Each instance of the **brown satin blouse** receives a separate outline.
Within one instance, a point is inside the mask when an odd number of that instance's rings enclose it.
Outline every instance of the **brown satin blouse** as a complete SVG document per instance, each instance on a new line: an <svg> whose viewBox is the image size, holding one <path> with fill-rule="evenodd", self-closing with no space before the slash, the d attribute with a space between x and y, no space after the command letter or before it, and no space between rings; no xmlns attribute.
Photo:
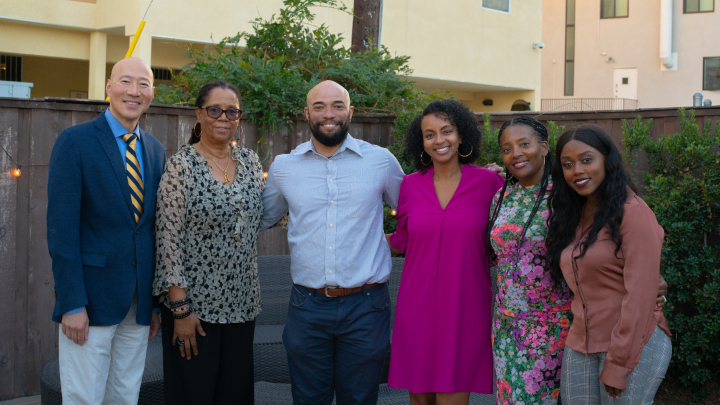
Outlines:
<svg viewBox="0 0 720 405"><path fill-rule="evenodd" d="M572 310L574 318L565 344L573 350L583 353L607 352L603 371L600 376L601 382L612 387L626 389L626 378L638 363L644 346L650 338L657 324L668 336L672 335L661 309L656 308L660 264L664 233L653 212L640 197L628 189L628 198L625 204L623 218L619 231L622 238L622 246L616 258L615 251L617 245L611 241L607 227L598 234L597 241L588 248L584 257L577 259L574 267L572 258L579 255L581 242L586 238L590 225L583 231L579 225L574 240L562 253L560 266L568 285L573 292Z"/></svg>

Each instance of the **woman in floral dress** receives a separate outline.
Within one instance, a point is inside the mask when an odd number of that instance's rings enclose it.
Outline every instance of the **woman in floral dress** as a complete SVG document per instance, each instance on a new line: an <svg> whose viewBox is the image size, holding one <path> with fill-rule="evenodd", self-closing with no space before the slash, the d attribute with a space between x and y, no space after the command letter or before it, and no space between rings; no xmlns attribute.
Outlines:
<svg viewBox="0 0 720 405"><path fill-rule="evenodd" d="M530 117L522 116L505 123L500 131L499 142L504 163L509 173L504 186L495 196L490 223L490 240L498 259L496 305L493 320L493 351L498 404L556 404L560 385L560 368L564 346L570 323L570 292L564 280L555 280L550 276L545 259L546 222L548 214L547 201L550 185L549 177L551 157L548 146L548 133L544 126Z"/></svg>

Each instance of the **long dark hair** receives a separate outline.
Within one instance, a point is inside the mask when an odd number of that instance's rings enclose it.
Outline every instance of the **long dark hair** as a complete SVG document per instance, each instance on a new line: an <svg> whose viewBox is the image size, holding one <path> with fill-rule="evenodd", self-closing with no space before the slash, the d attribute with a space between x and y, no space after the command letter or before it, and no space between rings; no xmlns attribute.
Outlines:
<svg viewBox="0 0 720 405"><path fill-rule="evenodd" d="M535 216L542 204L549 185L550 173L552 165L552 155L549 150L544 160L545 164L543 174L540 184L540 188L530 215L525 223L519 238L518 248L525 240L525 235ZM547 130L540 122L529 116L519 116L504 123L500 129L498 136L498 144L503 132L509 127L519 125L524 125L530 127L537 138L539 142L548 142L548 134ZM498 201L494 208L488 227L488 240L490 240L491 232L499 214L507 187L516 183L518 179L511 175L506 167L507 172L503 186L500 192ZM559 280L553 279L557 285Z"/></svg>
<svg viewBox="0 0 720 405"><path fill-rule="evenodd" d="M554 279L561 277L560 260L562 252L574 239L577 227L581 220L582 209L587 199L577 193L569 186L564 177L560 156L565 145L572 140L577 140L586 144L599 151L604 157L605 178L597 189L599 205L594 216L591 229L587 237L580 245L580 254L573 261L584 256L589 246L595 242L600 231L607 226L612 242L616 244L615 256L620 252L622 241L619 231L623 216L624 205L628 197L627 186L634 191L635 187L625 169L618 149L610 137L599 127L592 125L583 125L564 132L559 138L556 147L557 160L553 166L552 173L553 187L549 196L550 214L548 221L548 235L546 243L551 275Z"/></svg>
<svg viewBox="0 0 720 405"><path fill-rule="evenodd" d="M194 106L197 108L203 107L207 97L214 89L218 88L230 90L236 95L239 105L242 106L242 100L239 89L234 85L226 81L220 80L207 83L201 87L195 101ZM188 141L189 146L198 142L199 142L201 135L201 125L198 121L191 130L191 135Z"/></svg>
<svg viewBox="0 0 720 405"><path fill-rule="evenodd" d="M473 163L480 156L480 144L482 136L476 117L463 103L452 99L446 99L432 101L421 113L413 119L405 135L405 153L408 160L412 161L415 169L425 173L432 163L424 164L421 156L424 150L421 124L424 117L431 114L447 120L456 127L462 143L458 149L458 156L460 164ZM426 157L426 162L430 157Z"/></svg>

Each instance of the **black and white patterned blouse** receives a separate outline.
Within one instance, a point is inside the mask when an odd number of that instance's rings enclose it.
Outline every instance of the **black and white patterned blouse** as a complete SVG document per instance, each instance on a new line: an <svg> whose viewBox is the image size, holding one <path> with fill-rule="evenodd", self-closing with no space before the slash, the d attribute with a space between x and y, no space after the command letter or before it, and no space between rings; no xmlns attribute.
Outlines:
<svg viewBox="0 0 720 405"><path fill-rule="evenodd" d="M185 288L194 312L200 320L212 323L236 323L254 320L260 311L261 304L256 253L258 230L263 214L262 191L266 183L258 156L250 150L235 145L232 150L233 159L238 161L235 180L229 186L213 178L211 165L191 146L185 146L168 160L158 190L156 217L156 266L153 291L163 305L169 306L168 290L170 286Z"/></svg>

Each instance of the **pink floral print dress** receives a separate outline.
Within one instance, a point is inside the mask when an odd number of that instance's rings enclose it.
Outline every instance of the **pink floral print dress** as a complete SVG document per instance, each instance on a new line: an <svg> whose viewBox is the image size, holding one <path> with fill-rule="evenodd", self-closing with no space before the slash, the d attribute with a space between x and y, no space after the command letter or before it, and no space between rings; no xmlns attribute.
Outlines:
<svg viewBox="0 0 720 405"><path fill-rule="evenodd" d="M496 296L492 328L493 336L493 352L498 404L530 405L556 404L560 386L560 369L564 347L570 324L570 291L564 281L559 288L555 288L547 268L545 241L547 230L546 221L548 216L547 201L543 202L526 233L524 243L519 244L520 234L531 213L541 185L526 188L517 183L507 188L498 217L491 231L491 243L498 257L497 278L498 291ZM493 209L499 198L500 191L494 196Z"/></svg>

